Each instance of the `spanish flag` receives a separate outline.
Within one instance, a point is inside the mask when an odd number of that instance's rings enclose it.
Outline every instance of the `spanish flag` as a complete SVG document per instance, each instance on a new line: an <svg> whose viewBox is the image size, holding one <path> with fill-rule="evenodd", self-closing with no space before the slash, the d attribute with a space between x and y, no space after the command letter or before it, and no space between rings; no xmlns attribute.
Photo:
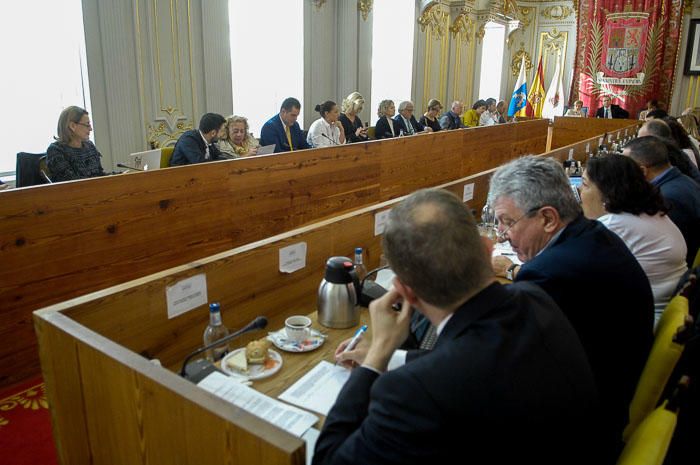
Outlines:
<svg viewBox="0 0 700 465"><path fill-rule="evenodd" d="M537 70L532 87L528 95L526 107L526 114L528 117L541 118L545 99L545 90L543 84L544 81L542 63L542 54L540 54L538 62Z"/></svg>

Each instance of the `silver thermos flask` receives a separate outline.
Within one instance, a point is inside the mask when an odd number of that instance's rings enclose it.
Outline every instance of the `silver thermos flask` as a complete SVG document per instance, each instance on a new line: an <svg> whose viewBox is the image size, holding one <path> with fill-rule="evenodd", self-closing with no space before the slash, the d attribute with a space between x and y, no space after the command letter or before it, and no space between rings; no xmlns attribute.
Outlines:
<svg viewBox="0 0 700 465"><path fill-rule="evenodd" d="M359 313L357 291L359 284L352 260L346 257L332 257L327 260L324 278L320 283L317 302L318 322L325 327L334 328L347 328L355 326L359 323Z"/></svg>

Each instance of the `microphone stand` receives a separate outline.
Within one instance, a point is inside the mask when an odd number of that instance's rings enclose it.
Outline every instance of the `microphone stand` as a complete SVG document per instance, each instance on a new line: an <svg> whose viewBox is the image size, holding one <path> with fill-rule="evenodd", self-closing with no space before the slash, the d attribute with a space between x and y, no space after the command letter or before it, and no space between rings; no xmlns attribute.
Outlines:
<svg viewBox="0 0 700 465"><path fill-rule="evenodd" d="M333 143L333 145L340 145L340 144L328 136L324 133L321 133L321 135Z"/></svg>
<svg viewBox="0 0 700 465"><path fill-rule="evenodd" d="M184 361L180 373L181 377L186 377L186 368L190 360L197 355L201 354L201 353L228 342L245 333L255 330L265 328L267 325L267 318L261 316L258 317L249 324L243 328L230 334L194 351L187 356Z"/></svg>

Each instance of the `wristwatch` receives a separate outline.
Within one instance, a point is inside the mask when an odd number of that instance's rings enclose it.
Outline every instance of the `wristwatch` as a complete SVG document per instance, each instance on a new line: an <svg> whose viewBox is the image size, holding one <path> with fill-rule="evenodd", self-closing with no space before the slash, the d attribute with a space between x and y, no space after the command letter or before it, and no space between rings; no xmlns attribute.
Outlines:
<svg viewBox="0 0 700 465"><path fill-rule="evenodd" d="M508 267L506 271L506 277L507 279L512 281L514 280L514 276L513 271L514 273L515 268L519 266L519 265L514 263Z"/></svg>

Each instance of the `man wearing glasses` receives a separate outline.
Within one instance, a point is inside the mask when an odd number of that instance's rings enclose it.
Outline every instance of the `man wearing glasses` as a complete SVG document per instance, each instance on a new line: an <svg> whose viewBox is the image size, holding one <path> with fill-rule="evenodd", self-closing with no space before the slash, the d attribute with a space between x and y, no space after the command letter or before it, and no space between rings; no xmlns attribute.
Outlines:
<svg viewBox="0 0 700 465"><path fill-rule="evenodd" d="M612 462L620 451L622 432L628 421L628 408L651 346L654 314L653 299L649 283L641 267L621 239L598 222L584 217L561 164L552 159L529 156L511 162L499 168L490 180L489 203L493 206L498 224L499 241L509 241L523 266L515 266L507 257L494 257L493 266L497 275L520 281L529 281L538 284L551 296L567 316L576 330L589 359L597 384L606 418L601 418L600 427L605 428L608 439L605 448L610 454L603 459Z"/></svg>

